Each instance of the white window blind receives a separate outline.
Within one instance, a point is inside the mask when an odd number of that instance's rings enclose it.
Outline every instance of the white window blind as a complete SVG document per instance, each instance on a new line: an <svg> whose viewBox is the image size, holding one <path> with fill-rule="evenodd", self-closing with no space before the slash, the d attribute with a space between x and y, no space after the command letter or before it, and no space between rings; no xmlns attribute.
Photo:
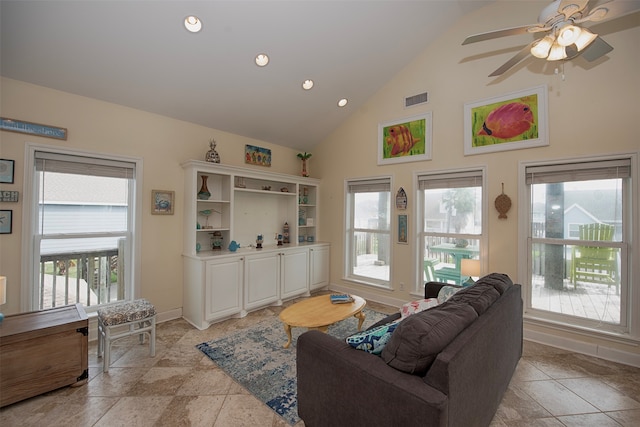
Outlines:
<svg viewBox="0 0 640 427"><path fill-rule="evenodd" d="M467 171L446 173L427 174L418 176L418 186L420 190L425 190L441 188L455 188L478 187L482 185L482 171L478 170L471 171Z"/></svg>
<svg viewBox="0 0 640 427"><path fill-rule="evenodd" d="M377 192L391 191L390 178L379 178L377 179L372 179L352 181L348 181L348 189L349 193Z"/></svg>
<svg viewBox="0 0 640 427"><path fill-rule="evenodd" d="M135 175L135 164L130 162L70 155L37 151L35 153L35 161L36 171L41 171L94 176L118 178L133 179Z"/></svg>
<svg viewBox="0 0 640 427"><path fill-rule="evenodd" d="M526 167L526 184L536 184L555 183L573 181L581 181L622 178L629 178L631 175L631 160L628 158L617 159L566 164L560 164L533 166Z"/></svg>

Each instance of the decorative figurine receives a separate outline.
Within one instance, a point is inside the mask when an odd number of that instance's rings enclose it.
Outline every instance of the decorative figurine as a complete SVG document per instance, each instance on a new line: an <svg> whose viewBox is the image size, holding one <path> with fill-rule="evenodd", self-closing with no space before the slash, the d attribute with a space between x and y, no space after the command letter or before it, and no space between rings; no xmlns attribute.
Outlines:
<svg viewBox="0 0 640 427"><path fill-rule="evenodd" d="M262 249L263 237L262 233L257 236L256 243L256 248L258 249Z"/></svg>
<svg viewBox="0 0 640 427"><path fill-rule="evenodd" d="M209 143L210 149L206 154L205 160L208 162L215 163L220 163L220 157L215 148L217 144L214 138L210 138Z"/></svg>
<svg viewBox="0 0 640 427"><path fill-rule="evenodd" d="M212 240L212 250L221 250L222 248L222 243L223 237L221 232L219 231L214 231L211 238Z"/></svg>
<svg viewBox="0 0 640 427"><path fill-rule="evenodd" d="M304 177L308 177L309 175L306 169L307 163L307 161L312 155L313 154L304 152L304 154L299 152L296 156L302 160L302 170L301 175Z"/></svg>
<svg viewBox="0 0 640 427"><path fill-rule="evenodd" d="M290 243L289 236L289 227L288 222L285 222L283 229L283 243L286 244Z"/></svg>
<svg viewBox="0 0 640 427"><path fill-rule="evenodd" d="M277 241L277 246L282 246L283 242L283 235L278 233L277 232L275 237Z"/></svg>
<svg viewBox="0 0 640 427"><path fill-rule="evenodd" d="M235 252L241 246L234 240L229 244L228 248L231 252Z"/></svg>

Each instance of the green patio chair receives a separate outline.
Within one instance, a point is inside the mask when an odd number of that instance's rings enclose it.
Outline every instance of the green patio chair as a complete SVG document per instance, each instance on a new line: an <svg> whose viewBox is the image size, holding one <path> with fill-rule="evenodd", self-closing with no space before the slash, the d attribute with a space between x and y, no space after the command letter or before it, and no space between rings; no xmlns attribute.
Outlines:
<svg viewBox="0 0 640 427"><path fill-rule="evenodd" d="M617 248L586 246L574 245L572 249L571 276L571 281L576 289L578 280L587 282L607 284L608 286L615 285L617 294L619 291L618 267L617 258ZM580 240L600 241L612 241L614 233L615 226L601 223L594 223L590 224L584 224L579 226L579 236Z"/></svg>

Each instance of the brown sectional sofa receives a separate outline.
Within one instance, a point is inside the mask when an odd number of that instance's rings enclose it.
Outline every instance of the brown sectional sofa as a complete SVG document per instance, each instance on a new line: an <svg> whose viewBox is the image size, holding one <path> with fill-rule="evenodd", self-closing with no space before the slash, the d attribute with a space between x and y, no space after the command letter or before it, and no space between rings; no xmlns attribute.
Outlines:
<svg viewBox="0 0 640 427"><path fill-rule="evenodd" d="M480 279L472 286L463 289L438 306L410 316L400 322L380 356L352 348L343 341L317 331L309 331L300 336L297 343L298 412L307 427L330 426L487 426L491 421L507 387L522 353L522 302L520 285L514 285L506 274L493 273ZM425 285L425 298L436 297L443 283L430 282ZM385 319L372 327L398 319L399 313Z"/></svg>

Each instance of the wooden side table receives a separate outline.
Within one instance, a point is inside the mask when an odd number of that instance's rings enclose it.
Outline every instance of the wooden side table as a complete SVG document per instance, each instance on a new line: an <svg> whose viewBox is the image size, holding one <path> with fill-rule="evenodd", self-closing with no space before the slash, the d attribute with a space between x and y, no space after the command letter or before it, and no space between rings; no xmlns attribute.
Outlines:
<svg viewBox="0 0 640 427"><path fill-rule="evenodd" d="M81 385L86 383L88 378L88 318L81 304L75 304L62 307L7 316L0 325L0 407L5 406L68 385Z"/></svg>

